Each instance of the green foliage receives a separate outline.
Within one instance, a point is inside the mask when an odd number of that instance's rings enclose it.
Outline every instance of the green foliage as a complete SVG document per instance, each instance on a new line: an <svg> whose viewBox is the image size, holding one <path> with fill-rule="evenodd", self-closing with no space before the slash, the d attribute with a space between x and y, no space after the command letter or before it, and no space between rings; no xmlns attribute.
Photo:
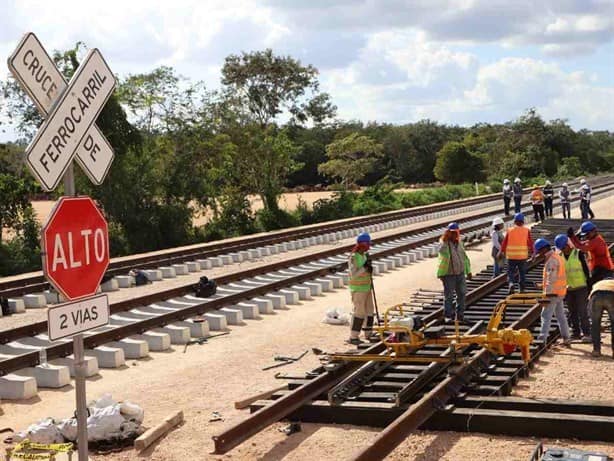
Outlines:
<svg viewBox="0 0 614 461"><path fill-rule="evenodd" d="M318 167L318 171L328 176L340 178L345 188L352 184L356 183L372 172L375 167L377 161L382 155L383 146L367 136L364 136L357 133L353 133L343 138L337 140L326 146L326 155L329 160Z"/></svg>
<svg viewBox="0 0 614 461"><path fill-rule="evenodd" d="M353 205L353 215L357 216L394 210L402 207L399 194L394 193L394 187L389 185L379 184L374 186L368 187L359 195L358 193Z"/></svg>
<svg viewBox="0 0 614 461"><path fill-rule="evenodd" d="M567 157L569 158L564 158L558 168L558 176L563 178L570 177L575 177L579 176L584 173L582 166L578 157Z"/></svg>
<svg viewBox="0 0 614 461"><path fill-rule="evenodd" d="M471 153L463 143L459 142L447 142L437 154L437 159L434 170L435 176L442 181L459 184L458 183L477 181L484 179L482 161L478 156Z"/></svg>
<svg viewBox="0 0 614 461"><path fill-rule="evenodd" d="M6 276L39 269L41 264L40 241L40 227L37 221L32 207L29 205L22 211L21 220L13 227L14 235L7 243L0 243L0 276Z"/></svg>

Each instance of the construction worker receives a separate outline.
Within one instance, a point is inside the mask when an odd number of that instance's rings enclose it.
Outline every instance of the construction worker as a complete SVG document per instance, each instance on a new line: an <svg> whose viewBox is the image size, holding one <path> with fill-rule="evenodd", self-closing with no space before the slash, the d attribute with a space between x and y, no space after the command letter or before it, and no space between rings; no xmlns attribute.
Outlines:
<svg viewBox="0 0 614 461"><path fill-rule="evenodd" d="M471 273L470 262L460 239L460 229L457 223L453 222L448 225L440 240L438 256L439 260L438 262L437 277L441 279L444 287L444 315L447 323L455 319L460 322L464 321L464 313L466 289L466 278L470 280L472 276ZM453 301L456 294L456 312L454 312Z"/></svg>
<svg viewBox="0 0 614 461"><path fill-rule="evenodd" d="M526 286L526 265L529 254L533 248L533 242L528 228L524 227L525 216L521 213L517 213L514 217L514 226L508 230L501 245L500 258L504 253L507 259L509 286L509 294L513 294L515 290L514 286L517 271L519 276L520 291L524 293Z"/></svg>
<svg viewBox="0 0 614 461"><path fill-rule="evenodd" d="M559 192L559 196L562 208L563 216L564 219L571 219L570 213L571 207L570 209L571 196L570 198L571 193L568 187L568 183L563 183L560 191Z"/></svg>
<svg viewBox="0 0 614 461"><path fill-rule="evenodd" d="M537 184L533 184L533 189L530 195L530 200L532 204L534 215L534 221L536 222L545 220L544 213L544 194L541 190Z"/></svg>
<svg viewBox="0 0 614 461"><path fill-rule="evenodd" d="M592 357L599 357L601 354L601 322L603 311L607 311L609 317L610 325L614 325L614 279L610 278L606 278L593 285L589 300L589 310L591 313L593 346ZM614 358L614 328L611 327L612 358Z"/></svg>
<svg viewBox="0 0 614 461"><path fill-rule="evenodd" d="M356 244L350 254L348 263L349 273L349 286L353 308L353 314L349 343L355 345L363 343L359 338L361 329L365 324L364 331L367 339L371 336L371 332L373 325L373 318L374 308L372 286L372 273L373 269L367 253L370 247L371 239L368 233L364 232L357 236Z"/></svg>
<svg viewBox="0 0 614 461"><path fill-rule="evenodd" d="M553 205L554 189L550 180L546 180L545 185L543 189L544 199L544 209L546 217L553 217Z"/></svg>
<svg viewBox="0 0 614 461"><path fill-rule="evenodd" d="M572 332L572 339L580 339L582 333L582 342L587 343L592 343L589 318L587 308L587 303L589 291L588 280L589 282L589 272L584 253L573 247L566 234L559 234L554 239L555 247L559 250L565 261L565 267L567 283L567 293L565 299L568 310L568 320L570 324Z"/></svg>
<svg viewBox="0 0 614 461"><path fill-rule="evenodd" d="M504 214L509 217L510 211L510 205L513 194L512 185L511 187L510 182L508 179L504 179L503 184L503 189L502 189L504 205Z"/></svg>
<svg viewBox="0 0 614 461"><path fill-rule="evenodd" d="M567 290L567 282L565 268L565 262L561 256L552 250L550 243L547 240L540 238L535 243L534 249L537 254L545 258L542 280L541 286L543 293L550 301L548 305L542 307L541 318L541 326L539 339L545 342L548 338L553 314L556 316L564 346L569 347L571 343L568 324L564 309L564 300Z"/></svg>
<svg viewBox="0 0 614 461"><path fill-rule="evenodd" d="M594 284L603 279L613 274L614 268L614 264L610 255L607 243L604 239L598 232L596 226L591 221L587 221L581 224L579 234L580 238L575 234L571 226L566 233L573 243L575 247L584 252L588 253L588 265L590 272L590 283Z"/></svg>
<svg viewBox="0 0 614 461"><path fill-rule="evenodd" d="M521 206L523 190L520 178L516 177L514 181L513 188L514 208L514 212L516 213L520 213L521 211Z"/></svg>
<svg viewBox="0 0 614 461"><path fill-rule="evenodd" d="M580 206L581 216L583 220L590 219L594 219L594 213L590 207L591 197L591 189L589 185L583 179L584 183L581 186L579 190L580 198Z"/></svg>
<svg viewBox="0 0 614 461"><path fill-rule="evenodd" d="M503 219L498 217L493 220L492 225L491 235L492 247L491 253L493 258L493 277L496 277L501 274L504 264L504 260L503 255L499 256L501 253L501 245L504 239L504 223Z"/></svg>

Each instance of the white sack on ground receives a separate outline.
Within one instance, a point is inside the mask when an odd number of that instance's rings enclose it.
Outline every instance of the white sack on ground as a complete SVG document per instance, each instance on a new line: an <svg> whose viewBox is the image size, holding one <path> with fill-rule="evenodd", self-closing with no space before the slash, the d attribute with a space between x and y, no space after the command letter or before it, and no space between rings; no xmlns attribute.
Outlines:
<svg viewBox="0 0 614 461"><path fill-rule="evenodd" d="M49 444L54 443L64 443L64 438L52 418L45 418L29 426L26 431L16 433L13 437L13 441L20 442L25 439L29 439L33 443Z"/></svg>
<svg viewBox="0 0 614 461"><path fill-rule="evenodd" d="M345 325L349 323L349 318L350 318L349 314L344 313L343 309L337 308L332 308L327 310L325 316L322 321L324 323L336 325Z"/></svg>

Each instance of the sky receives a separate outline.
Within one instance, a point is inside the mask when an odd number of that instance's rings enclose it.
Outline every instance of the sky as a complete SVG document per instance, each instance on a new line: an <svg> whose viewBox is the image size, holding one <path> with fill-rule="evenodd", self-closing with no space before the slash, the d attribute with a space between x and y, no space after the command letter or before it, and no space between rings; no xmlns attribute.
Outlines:
<svg viewBox="0 0 614 461"><path fill-rule="evenodd" d="M338 118L401 124L426 119L467 126L481 122L499 123L515 119L532 106L547 120L566 118L575 129L614 129L614 0L220 0L140 0L120 1L56 0L50 1L0 0L0 55L8 58L24 33L34 32L48 51L72 48L77 41L99 48L118 77L149 71L161 65L170 65L188 79L204 81L209 89L217 88L225 55L270 48L277 54L287 54L319 69L321 89L329 93L338 108ZM15 131L9 128L0 133L0 142L16 139ZM0 79L8 78L9 70L3 63Z"/></svg>

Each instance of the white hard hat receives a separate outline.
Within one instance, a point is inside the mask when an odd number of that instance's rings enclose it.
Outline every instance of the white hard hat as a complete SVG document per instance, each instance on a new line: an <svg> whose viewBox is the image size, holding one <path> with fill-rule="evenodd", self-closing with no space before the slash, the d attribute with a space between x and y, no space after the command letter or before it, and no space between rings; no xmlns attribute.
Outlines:
<svg viewBox="0 0 614 461"><path fill-rule="evenodd" d="M584 184L582 187L582 189L586 190L590 189L589 185L588 184Z"/></svg>
<svg viewBox="0 0 614 461"><path fill-rule="evenodd" d="M565 181L563 184L562 182L562 187L568 187L568 185Z"/></svg>
<svg viewBox="0 0 614 461"><path fill-rule="evenodd" d="M517 183L521 182L520 178L516 177L518 178L515 178L514 182Z"/></svg>
<svg viewBox="0 0 614 461"><path fill-rule="evenodd" d="M493 218L492 226L495 227L495 226L504 224L504 222L502 218L498 217L494 219Z"/></svg>
<svg viewBox="0 0 614 461"><path fill-rule="evenodd" d="M551 181L550 180L546 180L545 184L547 185L551 185Z"/></svg>
<svg viewBox="0 0 614 461"><path fill-rule="evenodd" d="M585 184L586 182L586 181L583 177L580 181L581 184Z"/></svg>
<svg viewBox="0 0 614 461"><path fill-rule="evenodd" d="M506 184L510 183L509 182L509 180L508 179L504 179L503 183Z"/></svg>

